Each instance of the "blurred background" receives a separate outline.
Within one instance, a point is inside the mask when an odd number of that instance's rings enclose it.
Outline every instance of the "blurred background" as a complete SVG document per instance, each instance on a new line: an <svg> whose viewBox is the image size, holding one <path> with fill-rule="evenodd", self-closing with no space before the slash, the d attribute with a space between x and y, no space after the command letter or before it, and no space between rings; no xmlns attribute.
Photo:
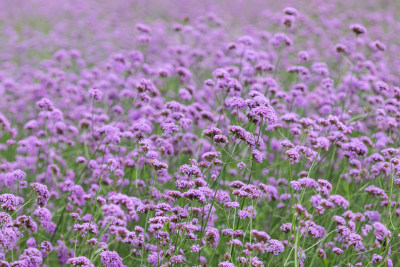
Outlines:
<svg viewBox="0 0 400 267"><path fill-rule="evenodd" d="M215 17L216 22L221 24L225 30L226 38L231 40L237 38L241 34L245 34L255 28L269 30L276 28L276 24L280 22L283 7L290 6L296 8L299 12L301 20L311 27L311 31L317 34L314 41L319 42L318 35L323 35L332 29L342 28L346 32L350 23L362 23L368 28L369 34L387 44L389 51L397 51L399 37L395 33L400 31L399 23L400 1L386 0L366 0L332 1L310 0L305 1L243 0L232 1L228 0L204 0L200 1L190 0L172 0L168 1L148 0L144 1L130 0L96 1L92 0L84 1L75 0L67 1L35 0L29 1L21 0L11 1L1 0L0 5L0 60L4 62L13 57L19 63L36 63L52 54L59 48L72 49L77 49L83 53L88 60L96 61L119 49L132 49L136 39L140 33L135 28L137 23L145 23L153 25L153 31L165 31L175 23L181 23L189 25L196 23L208 16ZM340 39L340 31L336 30L329 34L329 38Z"/></svg>

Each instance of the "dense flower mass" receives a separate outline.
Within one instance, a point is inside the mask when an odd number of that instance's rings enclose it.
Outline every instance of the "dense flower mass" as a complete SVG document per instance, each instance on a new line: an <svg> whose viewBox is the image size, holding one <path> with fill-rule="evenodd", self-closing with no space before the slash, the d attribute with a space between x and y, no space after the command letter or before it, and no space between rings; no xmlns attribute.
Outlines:
<svg viewBox="0 0 400 267"><path fill-rule="evenodd" d="M111 1L83 1L18 0L0 2L0 48L0 266L99 266L112 267L135 266L400 266L400 70L399 1L349 0L272 1L115 0Z"/></svg>

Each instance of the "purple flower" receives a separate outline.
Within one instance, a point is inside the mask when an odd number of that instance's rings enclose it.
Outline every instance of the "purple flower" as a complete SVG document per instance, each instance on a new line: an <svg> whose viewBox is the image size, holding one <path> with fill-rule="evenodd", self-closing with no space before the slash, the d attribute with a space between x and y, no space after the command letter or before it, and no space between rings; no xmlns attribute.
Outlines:
<svg viewBox="0 0 400 267"><path fill-rule="evenodd" d="M91 88L90 90L89 88L89 94L90 98L91 98L99 102L100 101L101 101L103 94L101 91L95 88Z"/></svg>
<svg viewBox="0 0 400 267"><path fill-rule="evenodd" d="M240 210L239 209L238 214L241 219L245 219L250 217L251 215L251 213L245 210Z"/></svg>
<svg viewBox="0 0 400 267"><path fill-rule="evenodd" d="M272 253L274 255L279 255L279 254L284 252L284 247L282 243L282 242L279 241L274 239L272 239L268 241L268 246L266 250L268 253Z"/></svg>
<svg viewBox="0 0 400 267"><path fill-rule="evenodd" d="M83 256L78 256L80 257L73 257L68 259L66 263L74 266L89 267L94 267L94 264L91 263L89 259Z"/></svg>
<svg viewBox="0 0 400 267"><path fill-rule="evenodd" d="M233 97L226 100L225 105L230 108L239 109L244 109L246 105L244 100L240 97Z"/></svg>
<svg viewBox="0 0 400 267"><path fill-rule="evenodd" d="M348 208L349 204L349 203L345 198L340 195L331 195L328 200L334 203L339 206L341 206L346 209Z"/></svg>
<svg viewBox="0 0 400 267"><path fill-rule="evenodd" d="M366 31L365 27L361 26L363 25L357 24L352 24L350 27L351 30L357 35L361 35L366 33Z"/></svg>
<svg viewBox="0 0 400 267"><path fill-rule="evenodd" d="M357 248L362 247L363 245L362 241L362 237L359 235L355 233L350 233L348 237L348 241L349 245L353 245Z"/></svg>
<svg viewBox="0 0 400 267"><path fill-rule="evenodd" d="M37 195L37 202L40 207L44 207L47 203L50 197L50 194L47 188L47 186L39 183L33 183L31 186L36 193Z"/></svg>
<svg viewBox="0 0 400 267"><path fill-rule="evenodd" d="M182 263L186 262L186 260L184 256L180 255L175 255L173 256L172 256L170 260L173 264Z"/></svg>
<svg viewBox="0 0 400 267"><path fill-rule="evenodd" d="M318 251L318 256L323 259L326 259L326 252L322 249L320 248Z"/></svg>
<svg viewBox="0 0 400 267"><path fill-rule="evenodd" d="M382 200L388 200L388 197L383 189L380 188L373 185L371 185L366 188L363 190L370 194L376 197L379 196L380 196Z"/></svg>
<svg viewBox="0 0 400 267"><path fill-rule="evenodd" d="M225 262L221 262L217 265L220 267L234 267L235 265L234 264L227 261L223 261Z"/></svg>
<svg viewBox="0 0 400 267"><path fill-rule="evenodd" d="M100 257L101 261L105 267L121 267L126 266L122 264L122 259L117 252L105 250L100 253Z"/></svg>
<svg viewBox="0 0 400 267"><path fill-rule="evenodd" d="M375 254L374 253L372 257L371 264L373 264L379 262L381 262L383 259L383 257L379 255Z"/></svg>
<svg viewBox="0 0 400 267"><path fill-rule="evenodd" d="M199 190L195 189L190 189L182 195L185 197L191 200L196 200L200 202L201 203L205 203L207 200L203 193Z"/></svg>
<svg viewBox="0 0 400 267"><path fill-rule="evenodd" d="M48 253L52 251L53 249L53 247L49 241L43 241L40 246L43 252L47 252Z"/></svg>
<svg viewBox="0 0 400 267"><path fill-rule="evenodd" d="M0 197L1 209L8 211L15 211L17 210L17 206L21 203L20 198L19 198L12 194L2 194Z"/></svg>
<svg viewBox="0 0 400 267"><path fill-rule="evenodd" d="M261 163L263 162L263 158L262 154L259 150L255 149L253 149L252 152L253 159L256 161L254 162Z"/></svg>
<svg viewBox="0 0 400 267"><path fill-rule="evenodd" d="M373 226L374 230L374 234L375 234L377 240L381 242L386 241L384 240L388 237L391 237L391 231L386 228L382 223L378 222L374 222Z"/></svg>
<svg viewBox="0 0 400 267"><path fill-rule="evenodd" d="M42 99L37 102L36 101L36 106L40 109L44 111L53 111L54 109L53 103L48 99L46 98L42 98Z"/></svg>
<svg viewBox="0 0 400 267"><path fill-rule="evenodd" d="M298 12L297 9L296 9L292 7L285 7L283 11L284 13L284 14L296 17L298 16Z"/></svg>
<svg viewBox="0 0 400 267"><path fill-rule="evenodd" d="M337 247L335 247L332 249L332 253L333 252L338 255L341 255L343 252L343 250Z"/></svg>
<svg viewBox="0 0 400 267"><path fill-rule="evenodd" d="M300 159L300 155L297 150L296 148L292 148L286 151L286 155L287 155L291 164L298 163Z"/></svg>
<svg viewBox="0 0 400 267"><path fill-rule="evenodd" d="M371 222L379 222L381 218L381 216L379 212L377 211L367 211L363 214L367 217L368 217Z"/></svg>
<svg viewBox="0 0 400 267"><path fill-rule="evenodd" d="M201 251L202 247L200 245L196 244L196 245L191 246L191 252L196 252L194 253Z"/></svg>
<svg viewBox="0 0 400 267"><path fill-rule="evenodd" d="M28 248L26 249L25 249L19 258L20 261L25 262L26 266L40 266L43 262L42 253L38 250L35 248Z"/></svg>
<svg viewBox="0 0 400 267"><path fill-rule="evenodd" d="M108 159L106 162L108 171L112 172L116 170L118 166L118 164L116 160L114 159Z"/></svg>
<svg viewBox="0 0 400 267"><path fill-rule="evenodd" d="M178 132L179 132L179 127L173 123L164 123L162 127L165 133L168 134L172 134Z"/></svg>
<svg viewBox="0 0 400 267"><path fill-rule="evenodd" d="M35 247L37 246L36 239L32 237L28 239L27 242L27 246L30 247Z"/></svg>
<svg viewBox="0 0 400 267"><path fill-rule="evenodd" d="M220 237L218 229L211 227L207 227L205 233L205 237L207 241L211 246L213 248L214 248L218 245Z"/></svg>
<svg viewBox="0 0 400 267"><path fill-rule="evenodd" d="M263 121L270 125L276 123L278 120L277 116L274 109L272 107L266 106L259 106L261 107L256 107L253 111L255 115L261 117Z"/></svg>
<svg viewBox="0 0 400 267"><path fill-rule="evenodd" d="M265 243L269 241L271 238L266 232L262 231L255 230L251 230L250 233L258 242L265 242Z"/></svg>

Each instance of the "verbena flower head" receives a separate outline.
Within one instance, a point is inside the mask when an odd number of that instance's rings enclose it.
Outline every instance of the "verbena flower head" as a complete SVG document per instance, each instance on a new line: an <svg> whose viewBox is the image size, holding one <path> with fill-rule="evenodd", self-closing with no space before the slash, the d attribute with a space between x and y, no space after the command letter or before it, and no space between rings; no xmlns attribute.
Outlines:
<svg viewBox="0 0 400 267"><path fill-rule="evenodd" d="M91 98L97 101L101 101L102 99L103 94L100 90L95 88L91 88L90 90L89 88L89 94L90 98Z"/></svg>
<svg viewBox="0 0 400 267"><path fill-rule="evenodd" d="M16 211L19 204L21 204L21 199L12 194L2 194L0 197L1 209L8 211Z"/></svg>
<svg viewBox="0 0 400 267"><path fill-rule="evenodd" d="M360 24L352 24L351 26L350 24L350 29L357 35L361 35L366 33L367 31L364 26L363 26Z"/></svg>
<svg viewBox="0 0 400 267"><path fill-rule="evenodd" d="M100 256L101 261L105 267L120 267L127 266L122 264L122 259L117 252L113 251L109 251L108 250L100 252Z"/></svg>
<svg viewBox="0 0 400 267"><path fill-rule="evenodd" d="M84 256L80 256L78 257L73 257L68 259L66 263L75 266L90 267L94 267L94 264L91 263L89 259Z"/></svg>
<svg viewBox="0 0 400 267"><path fill-rule="evenodd" d="M36 193L37 195L37 202L39 206L44 207L47 203L50 197L50 193L47 188L47 186L39 183L33 183L31 186Z"/></svg>

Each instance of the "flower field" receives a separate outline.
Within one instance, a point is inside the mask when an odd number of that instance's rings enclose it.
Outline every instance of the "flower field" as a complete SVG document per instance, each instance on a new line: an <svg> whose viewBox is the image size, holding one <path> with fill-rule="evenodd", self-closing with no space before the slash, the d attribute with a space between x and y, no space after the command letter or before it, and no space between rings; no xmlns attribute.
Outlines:
<svg viewBox="0 0 400 267"><path fill-rule="evenodd" d="M0 6L0 267L71 266L218 266L222 267L245 266L400 266L400 67L400 2L387 0L231 1L155 0L143 1L131 0L97 1L3 0Z"/></svg>

